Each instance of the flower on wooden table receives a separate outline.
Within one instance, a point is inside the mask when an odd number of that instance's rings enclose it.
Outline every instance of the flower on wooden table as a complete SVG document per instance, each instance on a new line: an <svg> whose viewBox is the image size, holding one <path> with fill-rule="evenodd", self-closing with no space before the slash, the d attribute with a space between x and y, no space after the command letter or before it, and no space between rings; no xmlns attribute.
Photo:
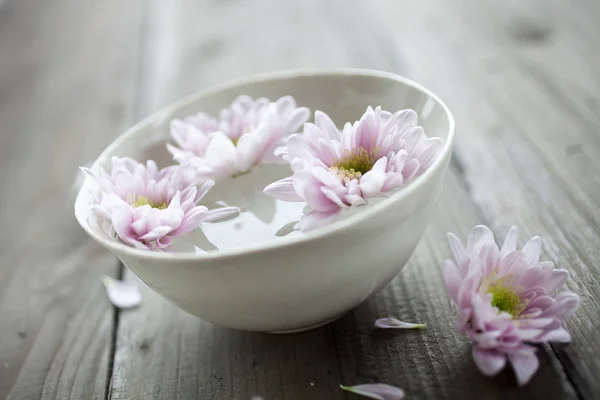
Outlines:
<svg viewBox="0 0 600 400"><path fill-rule="evenodd" d="M184 235L199 227L203 223L226 217L239 211L238 207L227 207L211 210L198 203L213 185L214 181L207 181L199 185L192 167L175 165L159 169L154 161L148 160L145 165L130 158L112 157L112 168L109 175L102 167L95 171L85 168L81 168L96 184L93 190L95 201L90 210L101 219L101 225L107 233L136 248L155 250L166 250L172 243L172 238Z"/></svg>
<svg viewBox="0 0 600 400"><path fill-rule="evenodd" d="M307 107L297 107L293 97L285 96L273 102L265 98L254 100L250 96L243 95L236 98L229 108L222 109L218 119L201 112L195 115L171 121L171 134L177 145L166 145L176 161L193 165L201 175L208 179L216 179L220 177L231 176L246 172L254 166L267 163L276 163L281 160L273 154L275 148L281 145L283 139L295 132L311 116Z"/></svg>
<svg viewBox="0 0 600 400"><path fill-rule="evenodd" d="M535 354L536 348L533 344L551 341L568 342L572 339L563 326L564 320L578 308L580 301L579 296L571 291L554 292L564 286L569 275L566 270L556 269L551 261L540 261L541 240L538 236L529 240L521 250L517 250L518 229L514 227L510 229L501 248L496 245L492 231L487 226L476 226L470 233L465 248L453 233L448 236L455 261L446 260L444 264L444 276L449 295L458 307L457 330L467 335L473 344L473 357L478 368L486 375L495 375L509 362L513 367L519 386L527 383L538 368L538 360Z"/></svg>
<svg viewBox="0 0 600 400"><path fill-rule="evenodd" d="M434 162L443 142L438 138L428 138L421 127L417 125L418 117L414 110L402 110L393 114L378 107L374 109L369 107L361 119L353 124L346 123L341 132L326 114L317 110L315 114L315 124L306 123L302 134L291 135L284 146L275 151L291 164L293 175L265 187L265 193L284 201L306 202L310 209L298 224L297 229L307 231L327 224L338 217L342 209L367 204L370 198L386 196L426 170Z"/></svg>

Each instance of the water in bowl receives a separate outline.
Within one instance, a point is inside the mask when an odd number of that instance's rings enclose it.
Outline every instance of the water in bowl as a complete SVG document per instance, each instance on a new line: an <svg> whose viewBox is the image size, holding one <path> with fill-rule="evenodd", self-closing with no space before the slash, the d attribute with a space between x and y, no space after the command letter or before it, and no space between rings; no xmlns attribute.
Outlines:
<svg viewBox="0 0 600 400"><path fill-rule="evenodd" d="M302 234L293 231L293 227L301 218L305 204L301 202L286 202L275 199L263 193L263 189L270 183L291 175L290 165L265 165L253 168L250 172L236 177L219 180L200 202L211 209L226 205L240 207L241 214L217 222L204 224L197 230L183 237L175 239L172 251L200 251L212 252L221 250L239 248L254 244L277 240L284 236Z"/></svg>

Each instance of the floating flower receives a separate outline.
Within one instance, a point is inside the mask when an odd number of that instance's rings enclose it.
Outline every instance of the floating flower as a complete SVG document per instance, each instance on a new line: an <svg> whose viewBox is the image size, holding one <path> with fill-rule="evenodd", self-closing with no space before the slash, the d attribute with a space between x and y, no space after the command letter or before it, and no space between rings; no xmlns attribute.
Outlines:
<svg viewBox="0 0 600 400"><path fill-rule="evenodd" d="M274 149L282 144L282 140L297 130L309 118L310 112L306 107L297 107L294 99L289 95L272 102L265 98L254 100L248 96L242 95L235 99L230 108L222 109L218 120L204 113L201 113L171 122L171 134L177 145L166 145L178 163L188 163L194 166L201 175L208 179L215 179L226 176L233 176L247 171L259 164L279 162L280 158L273 156Z"/></svg>
<svg viewBox="0 0 600 400"><path fill-rule="evenodd" d="M207 181L198 187L194 171L191 167L175 165L159 170L155 162L150 160L144 165L132 159L112 157L112 171L109 175L102 167L96 173L85 167L81 170L94 180L97 186L92 191L96 201L91 207L91 211L100 217L104 230L109 234L136 248L160 250L166 250L172 243L172 238L186 234L199 227L201 223L217 220L238 212L238 207L228 207L212 210L197 204L200 200L213 185L214 181Z"/></svg>
<svg viewBox="0 0 600 400"><path fill-rule="evenodd" d="M316 111L315 124L305 123L303 134L291 135L284 146L275 151L289 162L294 173L291 177L285 178L266 187L264 192L283 201L305 201L310 209L296 228L305 231L325 225L338 216L342 209L366 204L370 198L387 196L411 179L425 171L435 160L442 143L440 138L428 138L421 127L417 125L418 117L414 110L403 110L392 114L377 107L374 111L370 106L361 119L353 124L347 123L341 132L324 112Z"/></svg>
<svg viewBox="0 0 600 400"><path fill-rule="evenodd" d="M580 304L579 296L569 291L552 293L565 285L569 275L566 270L556 269L551 261L540 261L541 241L539 237L532 238L521 250L517 250L518 229L514 227L510 229L501 248L496 245L492 232L487 226L477 226L471 231L465 249L454 234L448 235L455 261L446 260L444 264L444 276L449 295L458 307L457 330L468 335L473 344L473 357L478 368L486 375L491 376L499 372L509 360L520 386L527 383L539 366L533 344L549 341L569 342L572 338L562 325L564 321Z"/></svg>

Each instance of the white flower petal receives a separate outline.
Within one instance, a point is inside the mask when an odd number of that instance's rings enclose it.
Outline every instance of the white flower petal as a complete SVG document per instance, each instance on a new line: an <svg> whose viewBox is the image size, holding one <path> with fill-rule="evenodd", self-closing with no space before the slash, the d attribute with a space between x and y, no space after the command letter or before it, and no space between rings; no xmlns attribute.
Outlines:
<svg viewBox="0 0 600 400"><path fill-rule="evenodd" d="M363 195L366 198L381 195L381 190L386 180L385 170L385 166L387 163L387 158L383 157L376 162L372 169L362 176L359 182L359 185Z"/></svg>
<svg viewBox="0 0 600 400"><path fill-rule="evenodd" d="M562 327L559 328L551 331L542 337L542 340L545 341L561 342L566 343L571 342L571 336L568 331Z"/></svg>
<svg viewBox="0 0 600 400"><path fill-rule="evenodd" d="M539 366L539 361L535 353L532 352L528 354L513 354L509 355L509 359L512 365L519 386L522 386L529 382L537 370Z"/></svg>
<svg viewBox="0 0 600 400"><path fill-rule="evenodd" d="M418 329L425 328L427 324L405 322L394 318L389 317L387 318L381 318L376 320L374 324L375 328L386 329Z"/></svg>
<svg viewBox="0 0 600 400"><path fill-rule="evenodd" d="M365 384L353 386L348 386L340 385L340 388L346 391L369 398L379 400L399 400L404 398L404 393L402 389L390 385L379 383L373 384Z"/></svg>
<svg viewBox="0 0 600 400"><path fill-rule="evenodd" d="M357 206L367 204L367 201L360 195L353 194L349 194L344 197L346 201L347 202L352 206Z"/></svg>
<svg viewBox="0 0 600 400"><path fill-rule="evenodd" d="M488 376L492 376L496 374L503 369L506 364L506 355L504 354L498 353L492 350L483 350L475 346L472 351L473 357L476 364L478 368L484 375Z"/></svg>
<svg viewBox="0 0 600 400"><path fill-rule="evenodd" d="M237 207L223 207L214 209L207 212L202 222L210 222L225 218L232 215L240 212L240 209Z"/></svg>
<svg viewBox="0 0 600 400"><path fill-rule="evenodd" d="M303 198L299 196L294 188L293 182L291 177L284 178L271 184L264 188L264 193L282 201L295 202L299 202L303 201Z"/></svg>
<svg viewBox="0 0 600 400"><path fill-rule="evenodd" d="M344 203L338 194L331 189L327 187L324 186L320 188L321 192L331 201L335 203L337 206L342 207L347 207L348 205Z"/></svg>
<svg viewBox="0 0 600 400"><path fill-rule="evenodd" d="M330 140L340 141L340 132L335 125L331 119L328 115L321 111L317 110L315 113L315 123L328 135Z"/></svg>
<svg viewBox="0 0 600 400"><path fill-rule="evenodd" d="M248 171L253 166L259 163L260 159L261 151L263 144L261 141L261 132L256 132L252 133L246 134L239 139L236 148L237 153L236 164L237 170L241 172Z"/></svg>
<svg viewBox="0 0 600 400"><path fill-rule="evenodd" d="M542 244L540 236L535 236L526 243L522 250L526 254L527 258L527 262L531 264L536 264L539 262Z"/></svg>
<svg viewBox="0 0 600 400"><path fill-rule="evenodd" d="M206 160L211 164L222 170L226 173L230 173L234 169L236 161L236 148L232 141L222 132L215 132L210 136L206 154Z"/></svg>
<svg viewBox="0 0 600 400"><path fill-rule="evenodd" d="M506 236L503 244L500 251L502 258L509 253L515 251L517 247L518 238L519 234L518 228L512 226L509 230Z"/></svg>
<svg viewBox="0 0 600 400"><path fill-rule="evenodd" d="M136 285L132 283L117 280L108 276L103 277L103 282L109 299L114 306L122 309L131 308L137 306L141 303L142 297L140 292Z"/></svg>
<svg viewBox="0 0 600 400"><path fill-rule="evenodd" d="M479 225L474 227L470 233L467 241L466 250L467 254L474 254L478 255L480 250L485 244L490 242L494 242L494 236L491 230L487 226L483 225Z"/></svg>

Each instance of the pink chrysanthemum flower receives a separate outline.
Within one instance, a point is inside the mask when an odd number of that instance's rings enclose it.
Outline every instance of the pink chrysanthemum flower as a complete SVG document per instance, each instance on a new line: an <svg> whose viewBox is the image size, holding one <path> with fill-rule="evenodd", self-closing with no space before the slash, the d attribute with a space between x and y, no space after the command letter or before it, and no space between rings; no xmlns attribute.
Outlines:
<svg viewBox="0 0 600 400"><path fill-rule="evenodd" d="M228 207L212 210L197 204L213 185L214 181L208 181L196 187L195 172L191 167L177 165L159 169L154 161L148 160L145 166L130 158L112 158L112 169L110 174L101 168L94 172L86 168L81 170L94 180L97 186L92 191L97 204L91 205L91 211L100 218L102 228L110 235L118 238L125 243L138 248L156 250L166 250L172 243L172 238L184 235L199 227L201 223L217 220L238 212L238 207Z"/></svg>
<svg viewBox="0 0 600 400"><path fill-rule="evenodd" d="M392 114L377 107L374 111L370 106L361 119L353 124L347 123L341 132L326 114L319 111L315 112L315 124L305 123L303 134L291 135L284 146L275 151L289 162L294 173L291 177L285 178L266 187L264 192L283 201L305 201L311 209L297 225L297 229L305 231L324 225L335 219L344 208L366 204L369 198L386 196L428 168L436 158L442 143L440 138L428 138L421 127L417 125L418 115L412 110L403 110Z"/></svg>
<svg viewBox="0 0 600 400"><path fill-rule="evenodd" d="M565 285L569 275L566 270L556 269L551 261L540 261L541 241L539 237L532 238L521 250L517 250L518 230L514 226L510 229L501 248L496 245L492 232L487 226L477 226L471 231L465 249L454 234L448 235L455 261L446 260L444 264L444 276L449 295L458 307L457 330L468 335L473 344L473 356L477 366L484 374L490 376L499 372L509 360L520 385L527 383L539 366L533 344L549 341L570 342L570 335L562 326L563 322L580 304L579 296L569 291L552 293Z"/></svg>
<svg viewBox="0 0 600 400"><path fill-rule="evenodd" d="M171 122L171 134L177 145L166 145L178 163L188 163L194 166L201 175L207 179L215 179L226 176L232 176L246 172L254 166L262 164L279 162L279 158L274 156L273 150L282 144L282 140L297 130L309 118L310 112L306 107L297 107L294 99L289 95L272 102L265 98L254 100L248 96L242 95L235 99L230 108L222 109L218 120L204 113L201 113Z"/></svg>

